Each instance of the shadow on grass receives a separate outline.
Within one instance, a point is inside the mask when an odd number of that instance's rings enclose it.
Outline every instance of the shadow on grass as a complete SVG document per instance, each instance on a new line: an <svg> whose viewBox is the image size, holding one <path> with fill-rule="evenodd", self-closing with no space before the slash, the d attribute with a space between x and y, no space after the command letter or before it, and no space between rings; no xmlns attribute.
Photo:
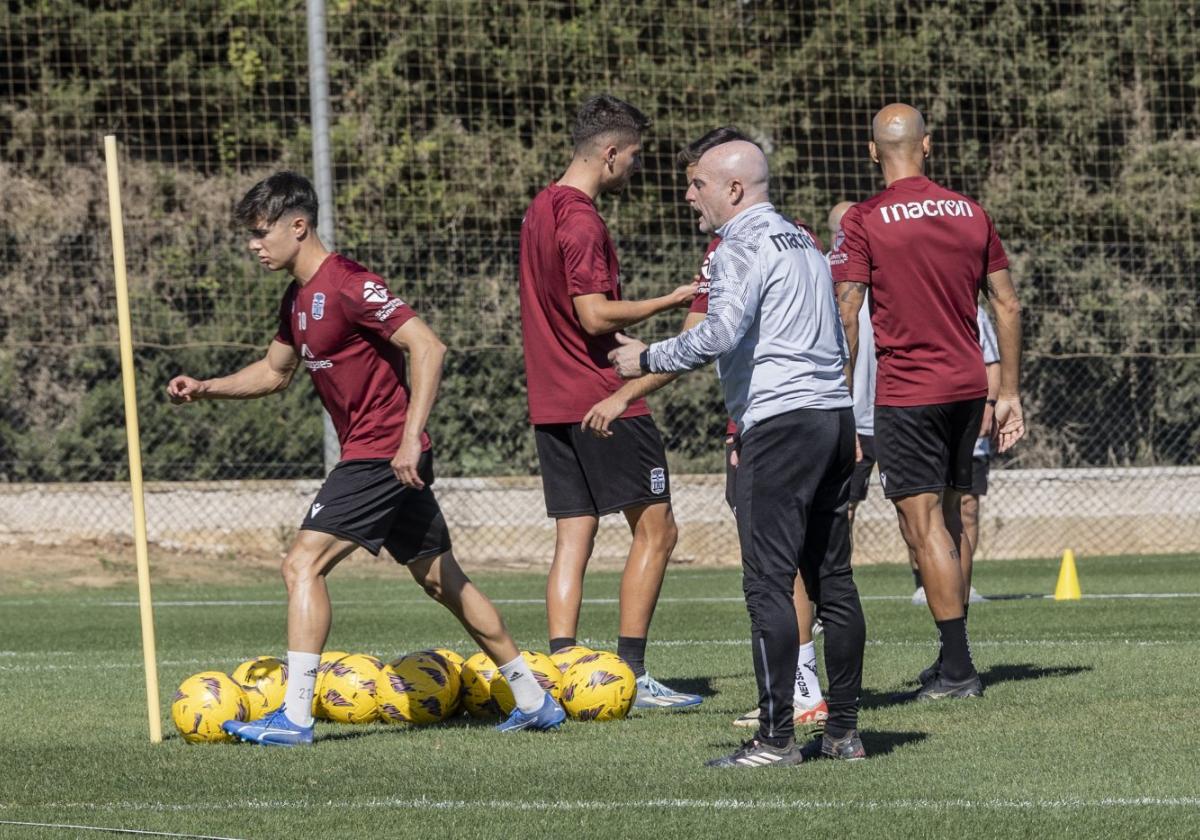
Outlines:
<svg viewBox="0 0 1200 840"><path fill-rule="evenodd" d="M1007 682L1018 682L1030 680L1071 676L1093 670L1092 666L1063 666L1045 667L1027 663L994 665L979 674L985 689ZM913 702L916 697L917 689L904 692L882 693L863 690L860 709L876 709Z"/></svg>
<svg viewBox="0 0 1200 840"><path fill-rule="evenodd" d="M894 732L874 730L868 730L859 732L868 758L884 756L889 754L898 748L913 743L921 742L929 737L928 733L920 732Z"/></svg>
<svg viewBox="0 0 1200 840"><path fill-rule="evenodd" d="M923 741L929 737L928 733L911 731L899 732L876 730L859 731L868 758L885 756L906 745ZM818 731L802 731L798 729L796 733L796 743L803 745L820 736ZM708 745L715 751L727 750L737 740L732 738L727 741L713 741ZM748 730L752 736L754 731Z"/></svg>
<svg viewBox="0 0 1200 840"><path fill-rule="evenodd" d="M717 693L713 686L714 677L679 677L666 680L665 684L673 691L694 694L703 697L715 697Z"/></svg>

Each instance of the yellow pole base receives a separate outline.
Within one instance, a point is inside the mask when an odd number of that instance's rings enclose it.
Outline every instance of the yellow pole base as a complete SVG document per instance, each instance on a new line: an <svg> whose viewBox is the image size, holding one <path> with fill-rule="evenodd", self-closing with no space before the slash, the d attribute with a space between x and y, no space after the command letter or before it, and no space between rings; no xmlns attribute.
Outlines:
<svg viewBox="0 0 1200 840"><path fill-rule="evenodd" d="M1071 549L1066 549L1063 553L1054 597L1056 601L1081 599L1081 591L1077 573L1074 554Z"/></svg>

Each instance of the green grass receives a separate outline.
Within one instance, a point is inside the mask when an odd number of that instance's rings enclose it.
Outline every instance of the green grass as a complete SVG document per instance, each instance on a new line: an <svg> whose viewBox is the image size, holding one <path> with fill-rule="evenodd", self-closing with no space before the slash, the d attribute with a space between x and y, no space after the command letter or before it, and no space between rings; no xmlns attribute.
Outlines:
<svg viewBox="0 0 1200 840"><path fill-rule="evenodd" d="M642 713L611 724L568 724L557 734L500 736L478 721L424 729L323 726L314 749L271 750L241 745L188 746L176 737L164 704L165 743L153 747L147 740L137 611L133 589L0 598L0 756L0 820L89 825L246 838L369 837L872 837L1200 836L1198 696L1199 598L1105 598L1060 604L1040 597L999 600L978 606L970 614L974 653L988 689L985 699L917 706L891 700L933 656L933 627L927 611L910 605L907 572L895 566L863 568L857 575L869 624L862 726L870 760L850 765L828 762L784 770L712 771L702 762L735 747L739 737L729 720L753 705L754 688L738 574L727 570L672 570L655 620L649 665L664 681L708 695L699 711ZM163 704L183 677L206 668L230 670L244 657L282 651L284 611L281 586L160 587L154 592ZM331 581L336 615L330 647L388 656L440 642L471 653L462 630L400 573L384 581ZM1200 558L1080 558L1084 594L1200 593ZM545 647L540 574L478 575L480 586L497 600L521 645ZM976 580L985 595L1041 595L1054 589L1055 561L980 563ZM581 632L600 646L614 644L616 576L590 576ZM0 838L104 836L0 824ZM261 605L174 606L172 601L266 600Z"/></svg>

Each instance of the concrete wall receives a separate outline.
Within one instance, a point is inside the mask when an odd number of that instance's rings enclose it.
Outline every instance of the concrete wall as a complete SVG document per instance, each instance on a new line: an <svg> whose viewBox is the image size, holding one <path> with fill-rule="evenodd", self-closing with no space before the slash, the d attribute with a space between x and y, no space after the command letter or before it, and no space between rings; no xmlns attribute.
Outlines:
<svg viewBox="0 0 1200 840"><path fill-rule="evenodd" d="M989 494L983 502L982 557L1006 558L1054 556L1068 547L1085 554L1200 552L1200 468L1156 468L1152 469L994 470ZM319 484L318 480L148 484L146 496L149 537L157 550L278 555L289 542ZM553 522L545 517L540 480L536 477L440 479L435 487L452 529L457 552L466 562L522 568L548 564L553 548ZM117 483L22 484L0 487L0 553L29 545L68 545L77 542L131 539L132 519L128 485ZM672 476L674 510L681 532L675 561L696 564L737 564L739 555L733 519L724 504L722 475ZM903 561L905 554L895 524L895 514L873 481L869 498L858 511L855 533L857 562ZM628 545L628 528L620 514L604 518L596 550L597 563L619 564Z"/></svg>

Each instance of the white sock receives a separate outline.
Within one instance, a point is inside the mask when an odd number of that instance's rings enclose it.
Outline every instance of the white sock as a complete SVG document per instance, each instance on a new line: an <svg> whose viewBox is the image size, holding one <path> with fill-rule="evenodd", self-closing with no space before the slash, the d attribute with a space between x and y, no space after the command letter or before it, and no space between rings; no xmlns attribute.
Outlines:
<svg viewBox="0 0 1200 840"><path fill-rule="evenodd" d="M532 714L539 710L544 702L545 691L533 676L529 665L522 654L510 662L499 666L499 670L506 680L513 694L517 706L523 713Z"/></svg>
<svg viewBox="0 0 1200 840"><path fill-rule="evenodd" d="M317 676L317 670L320 663L320 653L301 652L288 650L287 654L288 670L288 678L285 695L285 714L290 721L299 726L313 726L312 706Z"/></svg>
<svg viewBox="0 0 1200 840"><path fill-rule="evenodd" d="M811 642L799 648L794 688L794 705L798 707L810 708L820 703L823 698L818 676L814 642Z"/></svg>

